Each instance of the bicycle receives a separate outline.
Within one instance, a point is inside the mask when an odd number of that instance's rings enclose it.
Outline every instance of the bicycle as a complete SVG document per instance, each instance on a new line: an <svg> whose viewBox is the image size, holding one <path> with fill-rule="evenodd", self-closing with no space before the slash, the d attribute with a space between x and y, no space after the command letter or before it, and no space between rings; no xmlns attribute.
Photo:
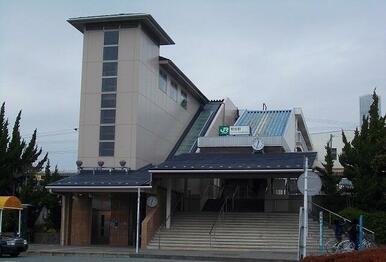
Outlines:
<svg viewBox="0 0 386 262"><path fill-rule="evenodd" d="M332 239L328 241L327 241L325 245L325 249L328 254L342 253L349 252L355 250L355 244L349 240L345 240L339 241L336 239Z"/></svg>
<svg viewBox="0 0 386 262"><path fill-rule="evenodd" d="M327 241L325 245L325 249L328 254L332 254L350 252L355 250L355 244L351 241L347 239L345 240L339 241L335 239L330 239L332 240ZM365 238L364 238L359 246L359 250L364 249L372 248L376 247L376 245L372 240Z"/></svg>

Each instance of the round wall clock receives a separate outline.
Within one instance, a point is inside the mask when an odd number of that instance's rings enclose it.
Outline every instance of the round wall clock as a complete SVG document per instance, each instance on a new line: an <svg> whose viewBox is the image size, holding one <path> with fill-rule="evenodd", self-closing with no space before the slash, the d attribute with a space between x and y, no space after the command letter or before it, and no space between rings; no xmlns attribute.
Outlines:
<svg viewBox="0 0 386 262"><path fill-rule="evenodd" d="M152 208L156 207L158 204L158 198L155 196L149 196L147 199L146 203L148 204L146 205Z"/></svg>
<svg viewBox="0 0 386 262"><path fill-rule="evenodd" d="M264 146L264 144L262 140L258 138L255 138L252 143L252 147L255 151L259 151L263 150Z"/></svg>

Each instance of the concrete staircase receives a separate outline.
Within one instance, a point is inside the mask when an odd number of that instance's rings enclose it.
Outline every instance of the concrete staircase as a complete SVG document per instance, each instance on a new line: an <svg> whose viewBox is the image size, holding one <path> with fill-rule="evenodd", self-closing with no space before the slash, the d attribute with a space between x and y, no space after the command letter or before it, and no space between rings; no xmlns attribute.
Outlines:
<svg viewBox="0 0 386 262"><path fill-rule="evenodd" d="M213 223L216 219L218 213L212 212L198 212L196 213L177 213L172 219L172 225L170 229L163 228L157 232L152 240L146 248L151 249L184 250L215 250L238 251L257 251L280 252L297 252L298 234L298 214L290 213L253 213L237 212L226 213L224 218L215 228L215 232L210 242L209 232ZM318 252L319 234L319 225L310 219L309 222L309 249L309 254ZM333 230L325 230L325 236L328 238L333 237Z"/></svg>

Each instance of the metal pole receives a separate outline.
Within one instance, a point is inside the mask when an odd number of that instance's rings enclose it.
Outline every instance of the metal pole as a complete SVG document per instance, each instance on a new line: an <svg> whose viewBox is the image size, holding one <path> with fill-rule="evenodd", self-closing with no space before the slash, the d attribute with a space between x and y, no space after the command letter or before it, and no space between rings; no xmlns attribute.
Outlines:
<svg viewBox="0 0 386 262"><path fill-rule="evenodd" d="M320 211L319 214L319 229L320 233L319 240L319 247L321 254L323 251L324 242L323 235L323 211Z"/></svg>
<svg viewBox="0 0 386 262"><path fill-rule="evenodd" d="M18 235L20 238L21 234L21 209L19 209L19 218L18 222L19 220L18 227Z"/></svg>
<svg viewBox="0 0 386 262"><path fill-rule="evenodd" d="M304 257L306 257L307 251L307 245L308 227L308 159L309 158L305 157L304 169L305 174L304 189L304 236L303 240L304 252Z"/></svg>
<svg viewBox="0 0 386 262"><path fill-rule="evenodd" d="M3 209L0 209L0 237L2 233L2 219L3 215L2 217L3 213Z"/></svg>
<svg viewBox="0 0 386 262"><path fill-rule="evenodd" d="M140 223L140 188L138 188L137 201L137 217L136 234L136 254L140 253L139 252L139 231L140 227L139 229Z"/></svg>
<svg viewBox="0 0 386 262"><path fill-rule="evenodd" d="M365 216L361 215L359 217L359 236L358 243L355 243L358 247L359 250L363 248L365 247L362 245L364 237L363 226L364 221L364 217Z"/></svg>
<svg viewBox="0 0 386 262"><path fill-rule="evenodd" d="M169 229L171 224L171 210L172 192L172 181L170 177L168 178L167 179L167 188L166 205L166 228Z"/></svg>

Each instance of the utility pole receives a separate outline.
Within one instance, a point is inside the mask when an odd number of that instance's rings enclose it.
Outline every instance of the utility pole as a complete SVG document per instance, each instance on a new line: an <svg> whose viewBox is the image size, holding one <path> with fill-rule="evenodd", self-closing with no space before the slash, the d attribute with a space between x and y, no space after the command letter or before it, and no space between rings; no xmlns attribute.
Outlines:
<svg viewBox="0 0 386 262"><path fill-rule="evenodd" d="M305 176L304 185L304 232L303 241L304 253L303 257L306 257L307 250L307 246L308 226L308 159L309 158L305 157L304 166L304 172Z"/></svg>

